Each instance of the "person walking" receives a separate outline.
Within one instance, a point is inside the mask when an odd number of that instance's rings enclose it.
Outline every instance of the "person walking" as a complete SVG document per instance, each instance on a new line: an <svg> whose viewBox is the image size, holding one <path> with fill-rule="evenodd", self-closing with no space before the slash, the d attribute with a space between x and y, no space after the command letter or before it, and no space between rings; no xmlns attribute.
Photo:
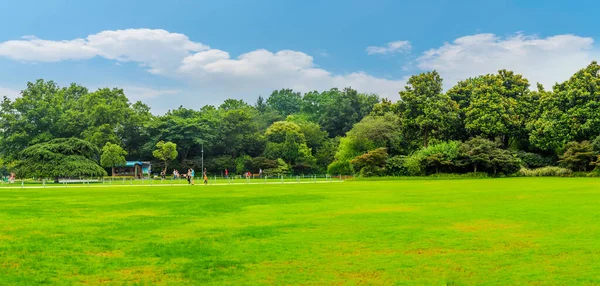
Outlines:
<svg viewBox="0 0 600 286"><path fill-rule="evenodd" d="M225 171L224 175L225 173L225 178L228 179L228 170L226 167Z"/></svg>
<svg viewBox="0 0 600 286"><path fill-rule="evenodd" d="M187 176L188 185L189 184L191 184L191 169L188 169Z"/></svg>
<svg viewBox="0 0 600 286"><path fill-rule="evenodd" d="M207 185L208 181L207 172L205 167L203 173L204 184Z"/></svg>
<svg viewBox="0 0 600 286"><path fill-rule="evenodd" d="M192 185L196 184L194 183L195 171L192 167L190 173L191 173L191 177L190 182L191 180L191 185Z"/></svg>

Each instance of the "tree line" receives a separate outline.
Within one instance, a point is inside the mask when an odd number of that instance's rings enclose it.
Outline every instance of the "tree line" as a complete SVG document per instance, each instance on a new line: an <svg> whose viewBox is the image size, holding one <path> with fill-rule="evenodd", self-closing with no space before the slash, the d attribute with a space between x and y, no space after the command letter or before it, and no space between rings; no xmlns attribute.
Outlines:
<svg viewBox="0 0 600 286"><path fill-rule="evenodd" d="M221 174L226 168L232 173L255 172L260 168L267 174L298 174L321 173L369 176L398 175L427 175L437 173L487 173L493 175L510 175L528 169L551 167L578 172L593 171L599 163L600 145L600 66L594 61L567 80L548 89L539 84L533 91L527 79L511 71L504 70L463 80L444 92L441 77L436 71L422 73L411 77L395 102L349 88L301 93L288 89L276 90L264 99L261 95L254 104L229 98L218 106L207 105L197 110L180 107L161 115L153 115L147 105L141 102L130 102L122 90L105 88L92 91L75 83L63 88L52 81L38 80L27 84L20 97L13 100L5 97L0 106L0 156L4 172L16 170L23 176L47 177L89 175L103 175L97 168L100 163L105 167L117 166L125 159L151 161L163 168L199 168L203 149L205 156L204 165L210 174Z"/></svg>

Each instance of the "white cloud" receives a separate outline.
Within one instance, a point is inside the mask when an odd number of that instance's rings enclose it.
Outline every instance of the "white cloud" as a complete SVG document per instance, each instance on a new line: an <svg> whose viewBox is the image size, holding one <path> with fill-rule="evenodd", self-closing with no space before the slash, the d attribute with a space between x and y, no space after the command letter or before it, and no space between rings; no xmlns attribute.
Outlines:
<svg viewBox="0 0 600 286"><path fill-rule="evenodd" d="M397 98L397 93L404 85L405 80L391 80L374 77L362 72L358 72L342 75L334 75L326 70L316 67L312 57L304 53L290 50L283 50L275 53L265 50L258 50L243 54L235 58L231 58L227 52L214 49L199 52L184 59L178 73L182 77L201 86L218 86L220 92L230 95L245 91L252 95L269 92L274 89L289 88L304 92L312 90L324 90L333 87L341 88L350 86L364 92L371 92L392 98Z"/></svg>
<svg viewBox="0 0 600 286"><path fill-rule="evenodd" d="M0 86L0 99L6 96L9 98L13 99L20 95L20 91L13 89Z"/></svg>
<svg viewBox="0 0 600 286"><path fill-rule="evenodd" d="M397 99L397 93L404 84L404 80L391 80L375 77L362 72L356 72L343 75L335 75L326 70L317 67L312 57L305 53L289 50L274 52L260 49L248 52L233 58L225 51L210 48L203 44L191 41L186 35L161 30L141 29L128 29L126 30L104 31L79 39L60 41L43 40L33 37L0 43L0 56L18 60L41 62L52 62L64 60L82 60L98 56L119 62L137 62L151 73L188 82L195 90L195 94L206 97L200 101L215 100L214 94L219 94L218 102L225 97L235 97L253 101L258 94L266 94L275 89L286 88L293 88L300 91L322 90L334 87L342 88L350 86L364 92L371 92ZM131 87L125 90L131 95L139 99L179 93L179 91L171 90L162 91ZM389 43L390 49L406 49L410 44L399 42Z"/></svg>
<svg viewBox="0 0 600 286"><path fill-rule="evenodd" d="M206 45L191 40L185 35L161 30L139 29L130 29L101 32L81 39L53 41L29 37L13 41L0 42L0 56L22 61L51 62L66 60L83 60L98 56L118 62L136 62L150 73L188 83L184 92L178 89L160 89L133 84L123 89L134 100L145 99L166 104L157 107L164 108L170 104L178 105L184 102L193 107L208 103L218 104L226 97L240 98L252 102L259 94L268 95L273 89L290 88L303 92L314 90L324 90L334 87L342 88L350 86L362 92L376 93L391 99L399 99L398 92L403 89L407 78L390 79L378 77L359 71L342 74L335 74L318 66L313 57L305 53L291 50L271 51L260 49L233 56L226 51L210 48ZM506 37L501 37L491 34L478 34L459 38L440 47L426 51L415 62L415 67L421 71L437 69L442 75L447 89L460 80L506 68L522 74L533 83L540 81L546 85L565 80L577 70L585 66L599 55L595 49L593 39L571 35L560 35L544 38L519 34ZM380 47L370 47L366 50L371 54L386 54L409 51L412 45L407 41L395 41ZM181 100L170 100L174 96L182 96Z"/></svg>
<svg viewBox="0 0 600 286"><path fill-rule="evenodd" d="M393 41L395 42L390 42L388 43L384 46L370 46L366 48L367 53L370 55L380 54L384 55L388 54L408 52L412 49L412 44L408 41Z"/></svg>
<svg viewBox="0 0 600 286"><path fill-rule="evenodd" d="M158 89L150 87L142 86L125 86L121 88L123 88L124 92L130 100L130 101L145 100L152 98L156 98L161 96L172 95L179 95L182 91L178 89Z"/></svg>
<svg viewBox="0 0 600 286"><path fill-rule="evenodd" d="M123 62L137 62L147 67L149 72L156 74L161 74L168 73L178 67L182 58L186 57L192 53L208 49L209 47L203 44L191 41L187 36L177 33L171 33L165 30L139 29L126 29L128 30L105 31L87 37L86 45L94 49L98 56Z"/></svg>
<svg viewBox="0 0 600 286"><path fill-rule="evenodd" d="M40 62L55 62L65 60L79 60L88 59L98 56L122 62L137 62L148 68L149 72L156 74L167 73L176 69L179 65L182 58L196 52L208 49L209 47L200 43L190 41L188 37L182 34L174 33L159 29L128 29L124 30L104 31L89 36L85 39L65 40L61 41L43 40L33 36L24 37L20 40L13 40L0 43L0 55L17 60Z"/></svg>
<svg viewBox="0 0 600 286"><path fill-rule="evenodd" d="M55 62L65 60L75 60L88 59L95 56L96 52L93 48L86 45L86 41L82 39L78 39L63 41L52 41L39 39L34 36L27 36L19 40L13 40L0 43L0 56L4 56L16 60L44 62Z"/></svg>
<svg viewBox="0 0 600 286"><path fill-rule="evenodd" d="M437 70L443 76L446 88L453 86L457 81L483 74L496 72L501 69L508 69L524 75L534 87L536 82L542 83L546 88L550 88L555 82L561 82L567 79L578 70L586 66L600 55L594 45L594 39L572 35L559 35L543 38L518 34L506 37L500 37L493 34L477 34L459 38L438 48L426 51L417 61L417 67L423 70Z"/></svg>

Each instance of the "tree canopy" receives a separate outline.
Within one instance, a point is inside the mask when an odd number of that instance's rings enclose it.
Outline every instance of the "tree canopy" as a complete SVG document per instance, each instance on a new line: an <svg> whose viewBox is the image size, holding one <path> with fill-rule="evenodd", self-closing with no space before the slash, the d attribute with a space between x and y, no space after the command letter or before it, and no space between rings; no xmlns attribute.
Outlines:
<svg viewBox="0 0 600 286"><path fill-rule="evenodd" d="M600 138L600 64L592 62L565 81L546 89L539 84L532 86L526 78L510 70L500 70L496 73L479 75L458 82L446 91L440 74L435 70L411 76L396 98L381 98L377 95L364 93L350 87L302 92L287 88L275 90L267 96L259 96L253 105L236 98L225 99L219 106L207 105L199 109L180 107L158 115L142 102L131 102L122 88L102 88L92 91L78 84L62 87L51 81L39 80L27 83L20 96L14 99L4 98L0 106L0 159L6 171L19 169L26 176L75 175L65 170L61 174L42 171L48 162L72 159L71 164L87 162L81 174L94 174L98 159L98 148L106 148L100 158L102 165L111 167L125 159L158 163L167 168L199 168L203 159L209 173L222 174L226 168L232 174L267 169L274 174L315 172L335 174L382 175L426 175L440 172L506 174L522 168L536 168L559 165L577 171L599 170ZM80 141L77 146L93 146L95 151L85 156L48 150L61 142L62 138L75 138Z"/></svg>
<svg viewBox="0 0 600 286"><path fill-rule="evenodd" d="M20 158L16 167L17 174L22 177L53 178L84 177L93 177L106 176L106 171L98 164L97 159L99 153L99 149L89 142L75 138L58 138L45 142L36 144L23 150L20 154Z"/></svg>

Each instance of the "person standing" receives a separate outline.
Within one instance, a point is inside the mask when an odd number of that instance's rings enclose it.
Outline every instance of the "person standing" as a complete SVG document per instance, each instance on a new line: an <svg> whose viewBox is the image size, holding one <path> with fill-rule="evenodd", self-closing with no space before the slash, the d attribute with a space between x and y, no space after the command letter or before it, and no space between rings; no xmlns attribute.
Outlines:
<svg viewBox="0 0 600 286"><path fill-rule="evenodd" d="M191 184L191 169L188 169L187 174L186 173L188 184Z"/></svg>
<svg viewBox="0 0 600 286"><path fill-rule="evenodd" d="M227 180L228 176L228 170L226 167L225 172L225 177Z"/></svg>
<svg viewBox="0 0 600 286"><path fill-rule="evenodd" d="M195 171L192 167L191 169L191 180L190 178L191 182L191 186L192 185L196 184L194 183Z"/></svg>
<svg viewBox="0 0 600 286"><path fill-rule="evenodd" d="M262 178L263 171L260 167L259 169L259 175L258 173L260 179L261 178Z"/></svg>
<svg viewBox="0 0 600 286"><path fill-rule="evenodd" d="M203 175L204 183L206 186L208 181L206 168L204 168ZM227 173L227 170L226 171Z"/></svg>

